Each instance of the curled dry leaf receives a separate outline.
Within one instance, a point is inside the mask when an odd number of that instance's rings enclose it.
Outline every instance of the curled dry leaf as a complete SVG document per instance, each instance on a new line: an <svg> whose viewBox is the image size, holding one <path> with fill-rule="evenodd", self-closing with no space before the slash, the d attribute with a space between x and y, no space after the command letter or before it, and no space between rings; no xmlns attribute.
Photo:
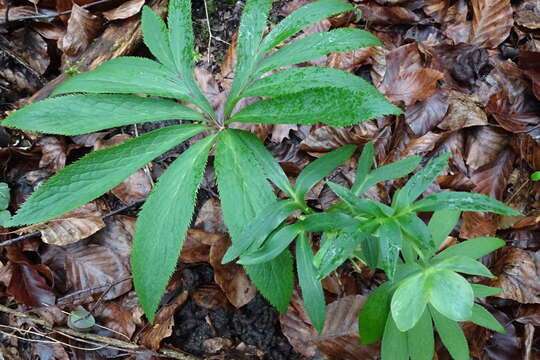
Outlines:
<svg viewBox="0 0 540 360"><path fill-rule="evenodd" d="M17 231L18 234L29 233L36 231L40 232L44 242L48 244L61 246L75 243L92 235L106 226L102 219L102 213L96 202L91 202L80 207L64 215L60 216L45 223L25 227Z"/></svg>
<svg viewBox="0 0 540 360"><path fill-rule="evenodd" d="M469 135L467 138L466 154L466 162L469 167L475 170L497 159L500 153L506 148L509 143L510 138L507 132L493 126L482 126L470 130Z"/></svg>
<svg viewBox="0 0 540 360"><path fill-rule="evenodd" d="M346 296L328 305L325 324L321 335L314 340L320 351L331 360L379 359L379 344L361 345L358 336L358 315L366 299L366 296L356 295L354 296Z"/></svg>
<svg viewBox="0 0 540 360"><path fill-rule="evenodd" d="M420 17L413 12L413 11L401 6L381 6L371 2L371 3L358 4L358 8L362 11L363 18L369 23L378 25L401 24L413 24L420 21Z"/></svg>
<svg viewBox="0 0 540 360"><path fill-rule="evenodd" d="M139 13L143 6L145 2L144 0L128 0L116 8L103 12L103 16L109 21L129 18L130 17Z"/></svg>
<svg viewBox="0 0 540 360"><path fill-rule="evenodd" d="M374 122L363 122L363 123L349 127L337 127L321 126L311 131L308 136L304 139L300 145L299 149L309 152L328 152L348 144L353 144L358 146L362 146L369 141L375 138L379 130L377 126Z"/></svg>
<svg viewBox="0 0 540 360"><path fill-rule="evenodd" d="M76 56L86 49L91 42L98 34L101 28L102 21L98 16L91 14L91 12L73 3L71 15L68 21L66 33L58 42L58 46L67 56L72 57Z"/></svg>
<svg viewBox="0 0 540 360"><path fill-rule="evenodd" d="M503 42L508 36L513 25L513 12L510 0L472 0L473 16L472 27L471 42L479 46L490 48L495 48Z"/></svg>
<svg viewBox="0 0 540 360"><path fill-rule="evenodd" d="M188 231L181 252L180 258L182 262L190 263L199 262L209 262L210 246L213 241L219 241L216 239L222 235L209 233L195 229L188 229Z"/></svg>
<svg viewBox="0 0 540 360"><path fill-rule="evenodd" d="M491 270L498 277L490 282L490 286L500 287L503 291L496 296L501 298L513 300L523 304L536 304L540 303L540 251L533 252L511 247L505 247L497 252L498 259Z"/></svg>
<svg viewBox="0 0 540 360"><path fill-rule="evenodd" d="M41 147L42 155L39 165L40 168L45 168L53 172L55 172L65 167L66 159L66 150L65 141L61 138L53 136L46 136L39 140L40 141L36 144Z"/></svg>
<svg viewBox="0 0 540 360"><path fill-rule="evenodd" d="M131 175L125 180L111 190L111 193L121 200L124 204L128 204L136 200L143 199L149 194L152 188L151 180L149 176L143 169L140 169ZM97 140L94 146L95 151L118 145L132 138L126 134L118 134L107 140Z"/></svg>
<svg viewBox="0 0 540 360"><path fill-rule="evenodd" d="M526 0L521 2L515 12L515 22L521 27L525 30L532 31L540 29L540 4L535 0Z"/></svg>
<svg viewBox="0 0 540 360"><path fill-rule="evenodd" d="M371 58L376 55L377 55L378 51L377 47L366 47L349 52L337 53L333 53L328 55L327 59L326 66L343 70L349 72L354 72L362 66L371 63Z"/></svg>
<svg viewBox="0 0 540 360"><path fill-rule="evenodd" d="M179 307L188 299L188 291L183 291L169 304L162 307L157 314L153 325L149 326L142 331L140 335L141 343L150 349L157 350L160 346L161 341L165 338L171 336L174 323L174 314Z"/></svg>
<svg viewBox="0 0 540 360"><path fill-rule="evenodd" d="M488 121L486 113L480 107L469 95L455 91L450 91L448 99L449 106L447 114L442 121L438 125L439 129L454 131L465 127L487 125Z"/></svg>
<svg viewBox="0 0 540 360"><path fill-rule="evenodd" d="M413 132L417 136L421 136L434 129L442 120L444 118L449 106L448 101L448 93L442 90L439 90L432 96L423 101L419 102L408 107L405 113L405 120Z"/></svg>

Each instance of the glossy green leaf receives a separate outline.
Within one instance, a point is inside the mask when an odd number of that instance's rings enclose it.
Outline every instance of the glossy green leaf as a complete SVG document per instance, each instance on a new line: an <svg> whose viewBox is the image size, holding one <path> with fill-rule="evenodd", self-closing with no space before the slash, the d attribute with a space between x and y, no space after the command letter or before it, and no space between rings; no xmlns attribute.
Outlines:
<svg viewBox="0 0 540 360"><path fill-rule="evenodd" d="M11 226L33 224L47 221L55 217L66 213L100 196L121 182L130 175L148 163L156 157L187 139L207 129L207 128L199 125L183 124L162 128L142 135L117 146L90 153L81 159L59 171L44 184L39 187L21 207L10 223Z"/></svg>
<svg viewBox="0 0 540 360"><path fill-rule="evenodd" d="M382 98L367 97L360 92L355 92L344 89L334 88L318 88L307 90L294 94L279 96L269 99L258 101L242 109L231 118L230 122L249 122L275 124L298 124L311 125L321 122L333 126L348 126L372 119L383 115L400 114L400 110Z"/></svg>
<svg viewBox="0 0 540 360"><path fill-rule="evenodd" d="M495 278L489 269L481 263L475 260L470 257L464 256L450 256L452 257L447 257L438 261L435 261L433 267L439 269L446 269L461 273L472 275L477 275L491 278Z"/></svg>
<svg viewBox="0 0 540 360"><path fill-rule="evenodd" d="M470 321L485 328L487 328L503 334L506 333L505 329L499 322L490 312L480 305L475 303L472 310L472 315Z"/></svg>
<svg viewBox="0 0 540 360"><path fill-rule="evenodd" d="M319 32L297 40L270 55L263 60L255 73L259 76L278 67L296 64L319 58L330 53L351 51L359 48L373 46L382 46L381 42L372 34L366 31L352 28L340 28L326 32Z"/></svg>
<svg viewBox="0 0 540 360"><path fill-rule="evenodd" d="M403 188L401 188L395 199L395 207L399 208L410 205L414 201L421 195L436 178L441 171L446 167L449 158L451 154L450 153L446 153L432 160L422 169L412 176Z"/></svg>
<svg viewBox="0 0 540 360"><path fill-rule="evenodd" d="M397 327L391 316L388 316L385 328L381 346L381 359L388 360L409 360L409 354L407 336L406 332L401 332Z"/></svg>
<svg viewBox="0 0 540 360"><path fill-rule="evenodd" d="M318 274L318 278L322 280L324 278L344 263L353 253L356 248L369 236L357 228L356 230L346 231L340 234L330 242L328 247L326 247L324 253L320 253L322 249L317 252Z"/></svg>
<svg viewBox="0 0 540 360"><path fill-rule="evenodd" d="M355 196L355 194L350 190L340 185L335 183L329 182L328 184L332 191L337 195L347 204L351 207L353 212L358 215L365 215L367 214L374 217L379 217L384 218L393 215L394 209L391 208L381 203L376 202L369 199L361 199Z"/></svg>
<svg viewBox="0 0 540 360"><path fill-rule="evenodd" d="M248 265L262 263L272 260L283 252L294 240L301 231L302 233L302 227L297 225L286 225L272 233L263 245L259 248L245 254L241 256L238 262L239 264Z"/></svg>
<svg viewBox="0 0 540 360"><path fill-rule="evenodd" d="M353 226L358 226L362 223L356 219L348 215L341 212L326 212L322 213L315 213L310 215L304 216L299 223L306 232L311 232L336 231Z"/></svg>
<svg viewBox="0 0 540 360"><path fill-rule="evenodd" d="M246 227L241 234L227 251L222 259L222 263L226 263L245 253L251 247L251 251L258 249L273 230L277 228L293 211L298 210L298 205L289 200L270 202ZM283 252L279 251L276 256Z"/></svg>
<svg viewBox="0 0 540 360"><path fill-rule="evenodd" d="M362 344L371 344L382 338L390 309L390 303L394 289L391 282L385 282L369 295L359 314L359 323L360 339Z"/></svg>
<svg viewBox="0 0 540 360"><path fill-rule="evenodd" d="M439 312L448 318L455 321L466 321L471 315L472 307L474 299L474 295L470 284L461 276L450 270L438 270L430 273L426 281L425 290L428 295L429 303Z"/></svg>
<svg viewBox="0 0 540 360"><path fill-rule="evenodd" d="M468 343L458 323L447 318L433 308L429 307L434 324L441 340L454 360L470 360Z"/></svg>
<svg viewBox="0 0 540 360"><path fill-rule="evenodd" d="M197 191L202 178L210 149L215 139L215 135L201 140L190 147L177 159L173 162L161 176L145 202L139 214L137 222L131 257L134 286L140 303L149 321L153 323L155 313L170 278L176 267L187 229L192 218Z"/></svg>
<svg viewBox="0 0 540 360"><path fill-rule="evenodd" d="M379 265L391 281L393 279L401 247L402 239L402 235L398 225L394 220L383 222L375 234L378 238L380 253Z"/></svg>
<svg viewBox="0 0 540 360"><path fill-rule="evenodd" d="M298 198L303 199L306 193L315 185L339 166L346 162L353 154L356 148L354 145L347 145L328 153L312 162L304 168L297 178L295 188L295 192Z"/></svg>
<svg viewBox="0 0 540 360"><path fill-rule="evenodd" d="M426 224L418 216L413 213L406 213L396 218L403 232L409 236L418 246L425 248L434 245L432 240L431 235Z"/></svg>
<svg viewBox="0 0 540 360"><path fill-rule="evenodd" d="M456 225L459 220L461 212L453 210L441 210L435 212L432 216L428 225L429 230L434 243L434 250L437 250L443 242L449 235Z"/></svg>
<svg viewBox="0 0 540 360"><path fill-rule="evenodd" d="M364 183L369 175L374 163L374 147L373 142L370 141L364 145L360 157L358 161L357 169L355 181L351 189L356 196L360 196L361 194L358 190L358 188L361 188Z"/></svg>
<svg viewBox="0 0 540 360"><path fill-rule="evenodd" d="M475 297L486 297L496 295L501 293L502 289L494 287L487 286L479 284L471 284L473 291Z"/></svg>
<svg viewBox="0 0 540 360"><path fill-rule="evenodd" d="M0 210L4 210L8 208L10 201L10 190L8 184L4 183L5 182L0 182Z"/></svg>
<svg viewBox="0 0 540 360"><path fill-rule="evenodd" d="M215 155L214 165L216 169L217 180L225 224L227 225L233 244L240 238L245 227L270 204L276 201L274 193L263 172L260 168L253 153L245 146L239 134L242 131L229 129L221 132ZM265 298L280 311L286 311L292 293L294 273L292 259L290 253L287 249L279 256L270 261L261 264L244 266L250 278Z"/></svg>
<svg viewBox="0 0 540 360"><path fill-rule="evenodd" d="M540 180L540 171L537 171L531 174L531 180L536 181Z"/></svg>
<svg viewBox="0 0 540 360"><path fill-rule="evenodd" d="M424 288L426 281L426 275L423 273L419 273L403 280L398 286L392 297L391 306L391 313L396 325L400 331L407 331L414 327L421 317L425 310L427 303L427 297Z"/></svg>
<svg viewBox="0 0 540 360"><path fill-rule="evenodd" d="M407 332L408 348L411 360L432 360L434 355L435 343L433 326L431 316L427 307L416 325Z"/></svg>
<svg viewBox="0 0 540 360"><path fill-rule="evenodd" d="M89 95L70 95L47 99L26 106L7 117L0 125L25 130L31 130L51 134L76 135L89 133L105 129L144 122L178 119L205 121L204 117L199 113L187 107L172 101L153 98L146 98L128 95L87 94Z"/></svg>
<svg viewBox="0 0 540 360"><path fill-rule="evenodd" d="M431 195L417 202L413 206L413 210L417 212L426 211L449 210L472 211L477 211L490 212L505 215L510 215L514 216L519 215L519 212L509 207L503 203L488 196L482 194L465 192L455 192L446 191Z"/></svg>
<svg viewBox="0 0 540 360"><path fill-rule="evenodd" d="M358 176L351 190L358 196L362 194L372 186L381 182L402 177L410 173L417 167L420 162L421 158L417 156L413 156L375 169L371 172L363 177Z"/></svg>
<svg viewBox="0 0 540 360"><path fill-rule="evenodd" d="M243 97L264 96L278 96L297 93L310 89L319 88L339 88L361 93L365 97L373 97L381 101L385 100L375 87L360 77L344 71L332 68L320 67L300 67L282 70L258 80L243 93Z"/></svg>
<svg viewBox="0 0 540 360"><path fill-rule="evenodd" d="M148 6L144 6L142 13L142 25L143 39L145 44L157 60L171 70L174 71L176 70L175 64L168 39L169 33L167 27L162 19Z"/></svg>
<svg viewBox="0 0 540 360"><path fill-rule="evenodd" d="M238 132L238 136L243 143L255 156L267 177L269 179L279 188L290 196L294 194L292 186L283 170L277 161L261 142L254 134L247 132Z"/></svg>
<svg viewBox="0 0 540 360"><path fill-rule="evenodd" d="M7 210L4 210L0 211L0 226L3 227L8 227L11 217L11 213Z"/></svg>
<svg viewBox="0 0 540 360"><path fill-rule="evenodd" d="M264 39L261 45L260 53L263 54L269 51L287 39L295 35L301 30L309 25L337 14L347 11L354 10L354 7L339 0L321 0L303 6L288 16L276 25L268 35Z"/></svg>
<svg viewBox="0 0 540 360"><path fill-rule="evenodd" d="M296 244L296 257L298 277L305 308L314 327L320 334L324 325L326 304L323 290L321 282L317 278L317 271L313 265L313 253L305 233L302 232Z"/></svg>
<svg viewBox="0 0 540 360"><path fill-rule="evenodd" d="M490 237L481 237L468 240L462 242L447 248L435 256L433 259L435 261L455 256L465 256L474 259L478 259L504 246L506 242L498 238Z"/></svg>

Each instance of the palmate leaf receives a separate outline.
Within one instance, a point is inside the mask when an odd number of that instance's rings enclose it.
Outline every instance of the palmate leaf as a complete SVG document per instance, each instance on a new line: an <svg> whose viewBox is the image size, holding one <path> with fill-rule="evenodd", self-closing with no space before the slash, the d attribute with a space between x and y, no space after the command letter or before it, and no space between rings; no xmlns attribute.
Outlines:
<svg viewBox="0 0 540 360"><path fill-rule="evenodd" d="M352 212L358 215L369 215L375 217L383 218L388 217L392 215L395 210L383 204L369 199L361 198L356 197L354 193L350 190L336 183L328 182L328 185L334 193L340 197L351 209Z"/></svg>
<svg viewBox="0 0 540 360"><path fill-rule="evenodd" d="M352 255L354 251L361 243L365 241L368 235L357 229L345 231L337 236L333 241L330 241L326 247L319 250L316 255L315 262L318 266L318 279L321 280L327 276L341 265Z"/></svg>
<svg viewBox="0 0 540 360"><path fill-rule="evenodd" d="M198 142L190 147L168 167L164 174L160 176L159 180L143 206L137 221L131 256L132 262L133 280L139 301L149 321L153 323L154 315L169 279L176 266L187 228L191 220L194 207L196 194L203 175L209 151L217 135L212 135Z"/></svg>
<svg viewBox="0 0 540 360"><path fill-rule="evenodd" d="M229 122L250 122L276 124L298 124L311 125L321 122L334 126L347 126L372 119L383 115L400 114L400 110L380 97L367 97L362 93L336 88L316 88L289 95L285 95L259 101L241 110L231 118Z"/></svg>
<svg viewBox="0 0 540 360"><path fill-rule="evenodd" d="M353 6L339 0L321 0L303 6L288 16L276 25L268 35L264 39L260 47L260 54L263 55L287 39L295 35L301 30L309 25L337 14L349 11L354 10Z"/></svg>
<svg viewBox="0 0 540 360"><path fill-rule="evenodd" d="M300 235L296 245L296 257L298 277L306 310L315 329L320 333L324 327L325 311L326 307L324 294L321 282L317 279L317 271L313 265L313 253L308 241L306 234L302 232Z"/></svg>
<svg viewBox="0 0 540 360"><path fill-rule="evenodd" d="M403 232L404 233L421 248L427 248L434 245L432 240L431 235L426 224L416 214L412 213L406 213L396 218Z"/></svg>
<svg viewBox="0 0 540 360"><path fill-rule="evenodd" d="M383 222L376 232L380 253L379 267L383 270L390 280L392 280L394 276L401 246L403 240L401 231L398 224L393 219L388 219L387 221Z"/></svg>
<svg viewBox="0 0 540 360"><path fill-rule="evenodd" d="M78 135L115 127L150 121L155 121L177 119L205 121L204 117L199 113L183 105L167 100L126 95L87 94L89 95L69 95L48 99L26 106L7 117L0 125L25 130L31 130L49 134Z"/></svg>
<svg viewBox="0 0 540 360"><path fill-rule="evenodd" d="M184 124L166 127L147 133L116 146L91 153L74 163L61 170L36 190L22 206L10 222L10 226L33 224L47 221L74 209L100 196L113 187L117 185L130 175L161 154L187 139L207 129L206 127L199 125Z"/></svg>
<svg viewBox="0 0 540 360"><path fill-rule="evenodd" d="M233 244L240 238L245 227L270 204L276 201L272 188L259 166L252 152L243 144L239 130L228 129L221 132L217 147L214 165L216 169L217 181L225 223L231 235ZM270 261L261 264L244 266L251 279L263 295L280 311L286 311L290 299L292 295L293 277L292 259L289 251L285 250L282 254Z"/></svg>
<svg viewBox="0 0 540 360"><path fill-rule="evenodd" d="M372 34L363 30L348 28L341 28L325 32L319 32L293 42L262 60L259 67L257 68L255 78L269 71L280 67L304 62L315 59L334 52L343 52L355 50L359 48L373 46L382 46L381 42Z"/></svg>
<svg viewBox="0 0 540 360"><path fill-rule="evenodd" d="M189 96L189 91L186 86L178 77L175 73L168 69L163 65L149 59L136 57L120 57L109 61L103 64L94 70L74 76L63 82L52 94L55 95L78 92L89 93L110 93L133 94L144 94L163 97L176 98L188 101L192 101Z"/></svg>
<svg viewBox="0 0 540 360"><path fill-rule="evenodd" d="M505 215L509 215L514 216L519 215L519 212L509 207L503 203L488 196L476 193L444 191L436 194L431 195L417 202L413 205L412 210L417 212L426 211L449 210L472 211L477 211L490 212Z"/></svg>

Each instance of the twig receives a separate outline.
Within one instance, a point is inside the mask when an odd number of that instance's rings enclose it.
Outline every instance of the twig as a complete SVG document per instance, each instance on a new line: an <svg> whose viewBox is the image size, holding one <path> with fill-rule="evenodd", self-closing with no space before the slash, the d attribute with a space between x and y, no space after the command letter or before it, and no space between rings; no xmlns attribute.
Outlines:
<svg viewBox="0 0 540 360"><path fill-rule="evenodd" d="M18 242L32 237L38 236L42 233L40 231L36 231L26 234L22 235L18 237L4 241L4 242L0 243L0 247L8 246ZM147 198L138 199L133 201L129 204L123 206L106 214L102 218L104 219L112 216L122 212L132 207L144 202Z"/></svg>
<svg viewBox="0 0 540 360"><path fill-rule="evenodd" d="M0 312L4 312L24 319L29 322L40 325L49 330L57 332L62 335L66 334L76 338L79 341L84 342L83 340L99 343L111 347L119 348L125 351L138 352L149 351L149 350L137 344L103 336L89 333L82 333L66 327L52 327L45 321L39 318L14 310L3 305L0 305ZM156 352L161 355L171 357L180 360L200 360L197 357L174 350L170 349L160 349Z"/></svg>
<svg viewBox="0 0 540 360"><path fill-rule="evenodd" d="M208 14L207 0L203 0L205 11L206 20L208 31L209 36L207 48L207 62L210 63L211 45L212 39L214 39L223 43L229 46L231 45L230 43L218 37L213 35L211 28L209 13Z"/></svg>
<svg viewBox="0 0 540 360"><path fill-rule="evenodd" d="M9 21L13 22L29 20L35 19L52 18L57 17L63 15L69 14L73 11L71 9L51 14L43 14L31 16L29 16L17 18L13 20L9 20L8 13L8 11L6 11L6 23L10 22ZM112 0L97 0L97 1L80 6L80 7L85 9L92 6L104 3L111 1Z"/></svg>

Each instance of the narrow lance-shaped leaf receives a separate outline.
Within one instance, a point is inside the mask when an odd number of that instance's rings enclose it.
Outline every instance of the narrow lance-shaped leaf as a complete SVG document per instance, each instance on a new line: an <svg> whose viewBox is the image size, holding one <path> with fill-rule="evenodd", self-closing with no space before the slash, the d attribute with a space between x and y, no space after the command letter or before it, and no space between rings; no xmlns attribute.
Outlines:
<svg viewBox="0 0 540 360"><path fill-rule="evenodd" d="M359 327L361 343L364 344L370 344L382 338L390 309L390 302L394 288L392 282L385 282L370 294L359 315Z"/></svg>
<svg viewBox="0 0 540 360"><path fill-rule="evenodd" d="M412 213L407 213L398 217L397 220L403 232L408 235L411 240L418 246L425 249L426 248L434 246L430 233L426 224L416 214Z"/></svg>
<svg viewBox="0 0 540 360"><path fill-rule="evenodd" d="M503 289L483 285L479 284L471 284L471 288L473 289L474 296L477 297L484 297L493 296L501 293Z"/></svg>
<svg viewBox="0 0 540 360"><path fill-rule="evenodd" d="M504 328L494 316L482 306L474 303L472 311L472 315L470 321L476 324L481 326L504 334L506 332Z"/></svg>
<svg viewBox="0 0 540 360"><path fill-rule="evenodd" d="M509 207L503 203L488 196L476 193L444 191L436 194L431 195L417 202L413 205L412 210L417 212L426 211L449 210L472 211L477 211L490 212L505 215L510 215L514 216L519 215L519 212Z"/></svg>
<svg viewBox="0 0 540 360"><path fill-rule="evenodd" d="M159 155L187 139L207 129L203 126L183 124L166 127L142 135L117 146L91 153L74 163L61 170L36 190L28 200L24 203L11 221L10 226L32 224L44 222L74 209L100 196Z"/></svg>
<svg viewBox="0 0 540 360"><path fill-rule="evenodd" d="M435 343L433 326L431 316L429 310L426 308L420 319L414 327L407 332L408 346L410 356L412 360L432 360L434 355Z"/></svg>
<svg viewBox="0 0 540 360"><path fill-rule="evenodd" d="M355 181L351 189L356 196L360 195L358 189L365 181L369 175L374 163L374 144L370 141L364 145L358 163Z"/></svg>
<svg viewBox="0 0 540 360"><path fill-rule="evenodd" d="M269 71L280 67L304 62L315 59L334 52L343 52L355 50L359 48L373 46L381 46L381 42L372 34L363 30L348 28L341 28L325 32L319 32L295 41L290 44L285 46L276 52L270 55L262 61L256 73L257 77Z"/></svg>
<svg viewBox="0 0 540 360"><path fill-rule="evenodd" d="M505 241L498 238L490 237L481 237L464 241L448 248L436 255L433 259L433 262L454 256L465 256L474 259L478 259L492 252L505 245Z"/></svg>
<svg viewBox="0 0 540 360"><path fill-rule="evenodd" d="M187 149L180 157L171 164L160 178L144 205L138 217L132 251L132 265L134 285L140 302L149 321L153 322L155 313L170 277L175 269L187 229L192 217L196 195L203 174L209 151L215 139L214 135L201 140Z"/></svg>
<svg viewBox="0 0 540 360"><path fill-rule="evenodd" d="M419 273L403 280L399 285L392 297L391 306L391 310L392 316L399 330L404 332L409 330L415 326L424 312L427 304L427 297L424 288L426 281L426 275L423 273Z"/></svg>
<svg viewBox="0 0 540 360"><path fill-rule="evenodd" d="M382 218L391 216L395 210L381 203L376 202L369 199L360 198L356 197L354 193L350 190L336 183L328 182L328 184L332 191L342 199L346 204L350 206L353 212L358 215L370 215L370 216Z"/></svg>
<svg viewBox="0 0 540 360"><path fill-rule="evenodd" d="M444 210L434 212L428 224L428 228L430 232L433 242L434 247L432 251L436 251L440 246L443 242L449 235L456 225L459 219L461 213L460 211Z"/></svg>
<svg viewBox="0 0 540 360"><path fill-rule="evenodd" d="M392 318L392 316L388 316L385 328L382 342L381 347L381 358L385 360L409 360L409 355L407 338L407 334L404 332L400 332Z"/></svg>
<svg viewBox="0 0 540 360"><path fill-rule="evenodd" d="M468 343L459 325L454 321L447 318L430 306L431 315L440 338L445 346L454 360L470 360Z"/></svg>
<svg viewBox="0 0 540 360"><path fill-rule="evenodd" d="M216 169L217 180L225 223L229 230L233 243L239 239L245 227L270 204L276 201L271 185L267 182L265 175L259 167L254 155L243 143L239 135L239 130L228 129L221 132L216 152L214 165ZM273 260L261 264L244 266L251 279L264 296L280 311L286 311L290 299L292 295L293 281L293 266L291 254L286 250Z"/></svg>
<svg viewBox="0 0 540 360"><path fill-rule="evenodd" d="M142 25L143 39L145 44L153 55L164 65L170 70L175 71L176 69L175 64L169 44L168 37L168 30L163 20L148 6L144 6L142 13Z"/></svg>
<svg viewBox="0 0 540 360"><path fill-rule="evenodd" d="M126 95L89 94L87 95L70 95L47 99L27 106L13 113L4 120L0 125L20 129L38 131L43 133L69 135L78 135L116 127L150 121L154 121L178 119L205 121L204 117L199 113L187 107L172 101L152 98L144 98L136 96Z"/></svg>
<svg viewBox="0 0 540 360"><path fill-rule="evenodd" d="M318 279L322 280L346 261L353 253L356 248L365 240L368 235L358 229L352 230L348 229L337 236L334 240L330 242L329 246L325 248L324 254L320 254L322 249L322 248L317 252L315 262L319 263L318 270Z"/></svg>
<svg viewBox="0 0 540 360"><path fill-rule="evenodd" d="M439 269L446 269L465 274L482 276L492 278L496 278L487 267L481 263L467 256L452 256L443 259L437 262L433 262L433 267Z"/></svg>
<svg viewBox="0 0 540 360"><path fill-rule="evenodd" d="M339 0L321 0L306 5L295 11L280 22L275 27L264 39L261 45L260 55L263 55L287 39L295 35L301 30L311 24L337 14L347 11L354 10L352 6Z"/></svg>
<svg viewBox="0 0 540 360"><path fill-rule="evenodd" d="M288 246L292 243L299 233L303 231L302 227L297 224L293 225L287 225L282 227L271 234L261 247L240 257L238 263L245 265L259 264L270 261L278 256L286 250Z"/></svg>
<svg viewBox="0 0 540 360"><path fill-rule="evenodd" d="M302 170L296 181L295 192L298 198L303 199L306 193L315 185L339 166L346 162L353 154L356 148L354 145L347 145L328 153L312 162Z"/></svg>
<svg viewBox="0 0 540 360"><path fill-rule="evenodd" d="M309 244L306 234L302 232L299 237L296 247L296 256L298 277L300 286L302 290L302 295L307 312L314 327L318 332L322 331L324 325L325 313L325 301L324 294L321 282L317 278L317 272L313 264L313 253Z"/></svg>
<svg viewBox="0 0 540 360"><path fill-rule="evenodd" d="M390 104L382 97L371 97L362 92L336 88L320 88L307 90L294 94L280 96L265 100L258 101L251 105L241 110L232 117L229 122L248 122L276 124L289 124L294 123L298 124L311 125L321 122L333 126L348 126L384 115L393 114L397 115L402 112L396 107Z"/></svg>
<svg viewBox="0 0 540 360"><path fill-rule="evenodd" d="M380 255L379 267L385 272L389 279L393 279L401 247L402 239L402 235L399 227L396 222L392 220L388 220L381 225L375 234L378 238L378 242L380 251Z"/></svg>

